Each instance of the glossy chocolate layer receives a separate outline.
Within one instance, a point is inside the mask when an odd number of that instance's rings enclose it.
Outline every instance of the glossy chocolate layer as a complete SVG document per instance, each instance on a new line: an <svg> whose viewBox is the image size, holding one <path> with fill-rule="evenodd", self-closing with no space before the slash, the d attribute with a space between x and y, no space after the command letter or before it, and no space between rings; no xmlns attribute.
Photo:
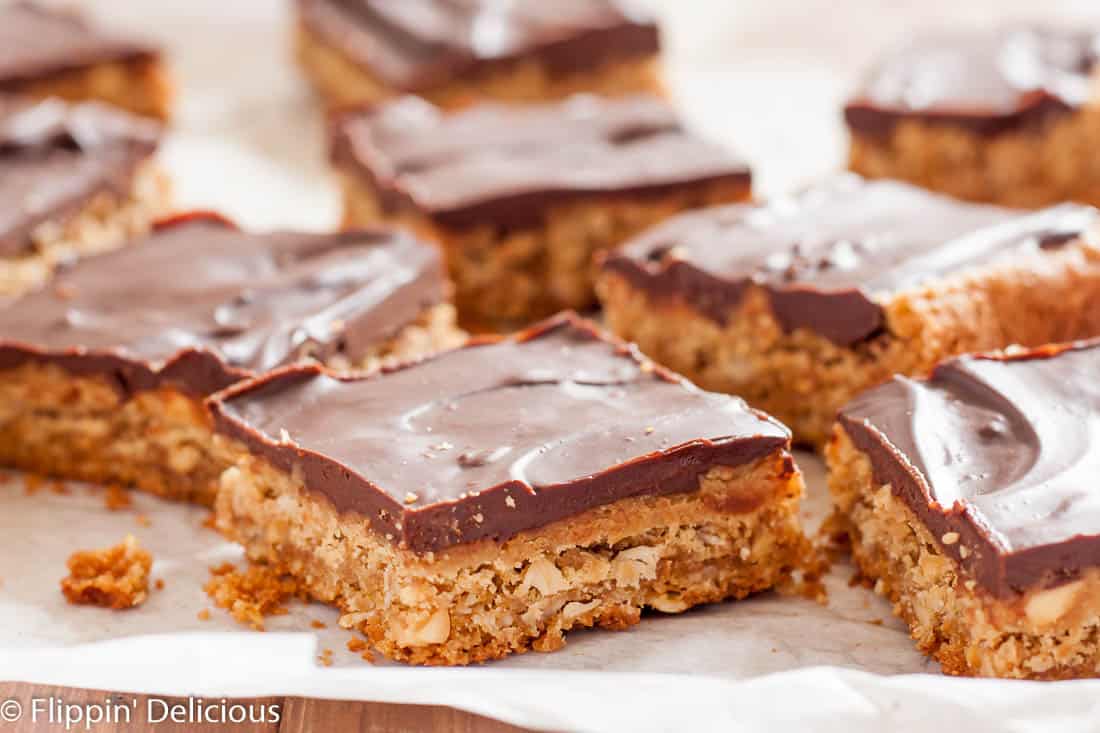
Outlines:
<svg viewBox="0 0 1100 733"><path fill-rule="evenodd" d="M231 384L251 372L266 370L308 355L323 360L339 354L355 359L391 336L444 297L444 279L436 250L403 234L380 231L322 235L284 232L265 234L245 233L214 215L199 214L168 220L145 240L117 251L84 260L64 271L42 289L22 297L0 311L0 370L29 362L57 364L75 374L109 375L127 393L155 387L166 381L194 394L206 394Z"/></svg>
<svg viewBox="0 0 1100 733"><path fill-rule="evenodd" d="M645 194L666 192L680 187L725 180L750 187L748 166L721 147L702 140L685 131L670 104L650 95L608 100L585 95L556 103L520 106L486 104L449 114L418 98L409 97L345 118L337 123L333 155L335 163L372 183L386 207L394 211L409 206L444 224L459 226L485 223L521 225L540 219L549 203L601 194Z"/></svg>
<svg viewBox="0 0 1100 733"><path fill-rule="evenodd" d="M511 338L478 343L400 370L365 379L336 378L317 368L294 368L242 384L212 402L217 430L239 440L282 471L300 470L307 489L327 497L339 511L361 514L380 533L418 553L488 538L500 540L626 497L695 492L700 476L716 465L740 466L789 447L789 433L783 426L732 397L702 392L672 375L643 365L635 351L604 339L587 323L567 314ZM746 498L746 512L759 500Z"/></svg>
<svg viewBox="0 0 1100 733"><path fill-rule="evenodd" d="M1097 210L1085 206L1063 205L1032 214L960 202L900 183L866 181L854 176L842 176L790 197L777 198L767 203L709 208L675 217L644 234L608 256L604 267L621 275L654 298L685 302L703 315L724 325L733 317L749 286L765 290L776 318L785 331L808 328L843 347L877 335L886 326L880 300L885 296L962 270L1033 251L1061 247L1097 226Z"/></svg>
<svg viewBox="0 0 1100 733"><path fill-rule="evenodd" d="M1100 65L1100 31L1064 30L1016 27L919 39L887 56L871 73L859 95L846 106L845 114L849 126L860 134L883 138L905 119L965 128L977 134L993 135L1033 125L1077 109L1093 97L1093 76Z"/></svg>
<svg viewBox="0 0 1100 733"><path fill-rule="evenodd" d="M156 57L156 51L141 43L120 38L94 28L73 12L64 10L48 9L26 2L15 2L0 7L0 90L16 90L26 83L62 73L85 68L98 63L131 60Z"/></svg>
<svg viewBox="0 0 1100 733"><path fill-rule="evenodd" d="M130 195L133 177L138 167L156 151L160 131L157 125L95 103L70 105L56 99L35 103L13 97L0 97L0 257L14 257L33 251L32 232L46 221L62 224L98 194L109 193L124 199Z"/></svg>
<svg viewBox="0 0 1100 733"><path fill-rule="evenodd" d="M1002 598L1030 588L1055 585L1074 579L1084 569L1100 565L1100 495L1095 488L1100 475L1100 453L1095 442L1100 433L1100 341L1065 347L1052 347L1006 357L966 357L941 364L927 381L900 377L859 397L841 411L840 423L858 448L869 456L876 482L889 485L940 541L947 532L957 532L960 539L941 548L964 566L990 592Z"/></svg>
<svg viewBox="0 0 1100 733"><path fill-rule="evenodd" d="M508 2L485 0L297 0L303 26L391 88L415 93L459 79L465 80L532 57L552 73L591 72L608 61L650 56L659 52L658 29L651 19L615 0L516 0Z"/></svg>

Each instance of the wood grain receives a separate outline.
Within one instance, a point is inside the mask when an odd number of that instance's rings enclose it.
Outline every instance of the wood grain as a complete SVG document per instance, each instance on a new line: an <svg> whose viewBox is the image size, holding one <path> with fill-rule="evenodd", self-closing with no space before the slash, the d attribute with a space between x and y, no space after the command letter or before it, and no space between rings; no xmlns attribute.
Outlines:
<svg viewBox="0 0 1100 733"><path fill-rule="evenodd" d="M131 707L130 721L93 724L89 730L99 733L177 733L224 730L236 733L311 733L332 731L342 733L404 733L408 732L471 733L517 733L526 730L484 717L444 707L416 706L293 698L268 698L232 701L253 706L280 704L280 722L263 724L244 723L223 725L162 722L153 725L146 716L149 696L119 695L100 690L89 690L0 682L0 705L9 700L17 700L22 707L23 717L16 723L0 721L0 733L39 733L65 730L63 721L51 722L41 715L36 723L30 713L33 699L56 699L66 704L85 705L102 704L109 701ZM186 705L186 698L158 698L169 705L178 703ZM72 730L86 730L81 723Z"/></svg>
<svg viewBox="0 0 1100 733"><path fill-rule="evenodd" d="M393 733L399 731L440 731L450 733L516 733L526 730L495 720L445 707L401 705L289 698L284 707L284 720L280 733L313 733L317 731L339 731L343 733Z"/></svg>

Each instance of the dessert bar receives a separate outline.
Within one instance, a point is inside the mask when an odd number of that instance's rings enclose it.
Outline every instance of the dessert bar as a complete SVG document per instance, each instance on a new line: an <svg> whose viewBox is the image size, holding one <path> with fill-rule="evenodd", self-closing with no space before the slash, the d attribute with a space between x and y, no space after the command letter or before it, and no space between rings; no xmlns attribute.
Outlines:
<svg viewBox="0 0 1100 733"><path fill-rule="evenodd" d="M919 648L935 657L949 674L1047 679L1100 677L1100 513L1091 483L1100 475L1100 453L1092 443L1100 432L1100 394L1095 377L1100 369L1100 342L1083 342L1074 345L965 357L942 364L925 381L898 377L858 398L842 410L828 451L830 488L859 569L894 603L895 612L908 623Z"/></svg>
<svg viewBox="0 0 1100 733"><path fill-rule="evenodd" d="M1100 334L1100 249L1097 210L1071 203L1032 213L961 202L895 182L866 182L849 174L764 204L721 207L684 214L646 233L607 257L599 285L606 321L618 336L637 343L646 354L708 389L737 394L791 426L796 441L819 446L827 440L836 410L859 392L899 374L922 375L944 358L972 351L1072 340Z"/></svg>
<svg viewBox="0 0 1100 733"><path fill-rule="evenodd" d="M533 649L547 651L562 647L564 631L591 625L622 629L637 622L644 607L674 613L704 602L740 597L772 587L801 563L807 547L796 517L803 481L790 456L787 428L734 397L706 393L641 359L632 348L606 339L587 323L567 313L509 338L488 337L405 368L357 378L336 376L319 366L290 367L235 386L211 399L218 445L234 463L223 475L216 507L218 527L243 544L251 559L280 567L305 583L314 597L340 607L343 627L359 629L388 657L417 664L466 664Z"/></svg>
<svg viewBox="0 0 1100 733"><path fill-rule="evenodd" d="M57 266L80 256L111 249L147 231L154 219L167 211L170 185L153 160L161 134L157 125L96 103L68 104L56 99L34 102L24 98L0 97L0 298L9 297L43 283Z"/></svg>
<svg viewBox="0 0 1100 733"><path fill-rule="evenodd" d="M1100 30L1062 29L1012 26L995 30L960 32L918 39L886 56L871 73L860 93L847 104L845 114L851 136L850 167L865 176L900 179L966 199L1022 207L1037 207L1071 200L1100 206L1100 159L1094 154L1100 143Z"/></svg>
<svg viewBox="0 0 1100 733"><path fill-rule="evenodd" d="M345 190L345 223L359 226L387 220L409 226L442 246L456 290L456 302L462 319L471 326L504 329L550 315L564 308L583 309L594 304L592 253L615 247L630 236L681 210L704 205L745 200L750 196L751 178L748 167L728 152L685 131L670 105L656 97L636 96L613 100L580 95L563 102L521 107L489 104L450 114L411 96L368 111L346 115L335 125L333 157Z"/></svg>
<svg viewBox="0 0 1100 733"><path fill-rule="evenodd" d="M141 42L121 37L93 27L83 18L71 10L47 8L33 3L18 1L0 6L0 93L14 93L38 98L57 97L74 101L99 100L135 113L164 120L169 117L172 91L159 51Z"/></svg>
<svg viewBox="0 0 1100 733"><path fill-rule="evenodd" d="M331 108L374 102L412 92L444 106L460 106L476 100L531 101L563 98L577 91L609 95L660 90L657 61L660 46L657 26L649 17L617 0L558 0L552 3L524 0L502 3L494 0L393 2L389 0L298 0L297 54L301 65Z"/></svg>
<svg viewBox="0 0 1100 733"><path fill-rule="evenodd" d="M453 344L462 336L453 325L453 309L444 302L445 282L436 250L400 233L368 232L322 235L289 233L249 234L213 215L199 214L164 221L146 239L123 249L86 259L60 273L52 282L0 309L0 465L61 477L135 486L166 497L211 503L214 482L222 469L210 453L205 397L251 374L298 359L313 358L342 367L367 366L386 358L409 357Z"/></svg>

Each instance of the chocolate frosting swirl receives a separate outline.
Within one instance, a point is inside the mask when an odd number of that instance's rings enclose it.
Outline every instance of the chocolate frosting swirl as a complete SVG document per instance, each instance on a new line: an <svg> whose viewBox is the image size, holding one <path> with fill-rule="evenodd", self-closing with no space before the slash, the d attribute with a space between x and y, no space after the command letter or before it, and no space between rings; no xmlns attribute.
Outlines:
<svg viewBox="0 0 1100 733"><path fill-rule="evenodd" d="M960 127L982 135L994 135L1043 122L1079 108L1092 97L1093 76L1100 62L1100 31L1067 30L1038 27L1012 27L989 31L947 34L919 39L891 53L871 72L861 92L844 109L848 124L856 132L874 137L886 137L900 121L912 118L927 123Z"/></svg>
<svg viewBox="0 0 1100 733"><path fill-rule="evenodd" d="M376 531L417 552L433 551L486 538L498 540L627 497L696 491L700 476L715 465L738 466L789 447L789 433L782 425L731 397L702 392L672 374L645 366L635 350L605 339L586 322L566 314L510 338L488 339L393 372L366 378L336 377L319 368L291 368L240 385L210 400L217 431L237 439L284 471L300 471L307 489L329 499L338 511L361 514Z"/></svg>
<svg viewBox="0 0 1100 733"><path fill-rule="evenodd" d="M21 85L44 77L90 66L97 63L147 58L154 57L158 52L141 42L121 38L94 28L74 12L47 8L28 2L14 2L0 7L0 90L18 90Z"/></svg>
<svg viewBox="0 0 1100 733"><path fill-rule="evenodd" d="M899 377L858 397L840 412L840 424L856 446L870 458L876 482L890 486L941 543L941 549L961 563L986 590L1002 598L1036 587L1047 587L1074 580L1084 569L1100 565L1100 497L1093 486L1100 475L1100 454L1094 442L1100 434L1100 388L1096 378L1100 365L1100 342L1095 341L1012 354L965 357L943 363L926 381ZM956 543L942 543L942 537L952 531L960 536Z"/></svg>
<svg viewBox="0 0 1100 733"><path fill-rule="evenodd" d="M54 99L36 103L13 97L0 97L0 257L15 257L33 250L32 232L42 223L48 221L61 223L81 209L94 195L107 192L121 198L128 197L135 171L157 148L161 129L155 124L96 103L70 104Z"/></svg>
<svg viewBox="0 0 1100 733"><path fill-rule="evenodd" d="M304 26L392 88L412 93L527 59L535 59L554 73L593 70L607 61L653 55L660 49L657 25L638 10L614 0L513 0L507 3L493 0L417 0L411 3L388 0L297 0L300 18Z"/></svg>
<svg viewBox="0 0 1100 733"><path fill-rule="evenodd" d="M847 175L765 204L733 205L695 211L672 218L607 256L604 266L654 297L681 300L720 324L726 324L750 287L763 288L780 325L787 331L805 327L844 347L878 335L886 325L880 299L885 296L970 267L1036 250L1060 247L1097 227L1097 210L1085 206L1063 205L1032 214L1006 209L960 202L901 183L865 180Z"/></svg>
<svg viewBox="0 0 1100 733"><path fill-rule="evenodd" d="M253 372L262 371L309 355L323 360L340 353L354 360L444 298L444 280L437 250L404 234L386 231L362 231L328 235L282 232L255 234L241 231L215 214L194 214L165 221L147 239L120 250L78 262L42 289L27 295L0 310L0 370L28 362L53 363L76 374L99 374L114 378L124 392L150 389L166 381L200 396L224 387Z"/></svg>
<svg viewBox="0 0 1100 733"><path fill-rule="evenodd" d="M668 102L646 94L611 100L581 94L563 102L519 106L484 104L450 115L421 99L408 97L359 113L352 113L336 123L333 161L371 181L389 210L411 207L448 226L475 226L488 223L520 226L538 220L552 202L604 194L642 195L663 193L679 187L726 180L749 188L752 179L747 165L720 146L698 138L686 130Z"/></svg>

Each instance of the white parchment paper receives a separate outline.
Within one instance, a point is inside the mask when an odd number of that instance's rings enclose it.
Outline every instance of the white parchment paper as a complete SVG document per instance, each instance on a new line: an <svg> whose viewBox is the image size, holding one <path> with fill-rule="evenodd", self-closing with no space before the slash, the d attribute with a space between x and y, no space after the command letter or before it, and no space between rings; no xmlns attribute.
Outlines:
<svg viewBox="0 0 1100 733"><path fill-rule="evenodd" d="M71 483L65 496L43 489L30 496L17 476L0 482L0 679L156 694L220 696L292 695L454 706L535 728L593 730L918 730L965 725L970 733L997 730L1096 730L1100 682L1043 684L948 679L917 652L883 600L864 589L847 587L852 568L839 564L828 578L829 605L769 595L674 616L650 615L628 632L577 632L557 654L528 654L468 669L412 669L386 664L370 666L344 650L349 633L336 628L336 613L319 605L296 605L288 616L271 619L266 634L244 631L218 609L204 622L197 615L212 606L202 591L210 566L239 558L239 552L201 524L207 512L136 495L133 509L108 512L100 489ZM654 0L666 23L670 81L686 117L703 133L728 142L752 160L761 192L781 191L840 166L845 151L838 108L857 71L878 49L924 25L998 23L1015 16L1100 22L1095 0L889 3L876 0ZM153 37L168 46L180 88L177 124L161 156L175 179L180 206L220 209L250 227L325 229L339 220L339 198L325 168L322 118L287 54L288 7L278 0L106 0L82 3L106 23ZM68 555L76 549L113 545L129 532L155 555L154 575L166 583L143 607L124 613L67 606L58 589ZM804 514L812 526L825 512L824 482L818 458L799 454L810 485ZM331 669L316 663L321 649L335 650ZM328 629L312 630L311 620L324 621Z"/></svg>

